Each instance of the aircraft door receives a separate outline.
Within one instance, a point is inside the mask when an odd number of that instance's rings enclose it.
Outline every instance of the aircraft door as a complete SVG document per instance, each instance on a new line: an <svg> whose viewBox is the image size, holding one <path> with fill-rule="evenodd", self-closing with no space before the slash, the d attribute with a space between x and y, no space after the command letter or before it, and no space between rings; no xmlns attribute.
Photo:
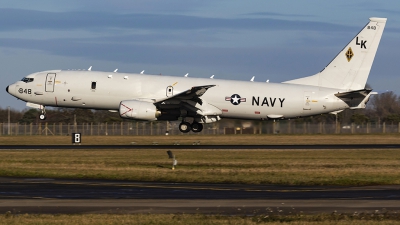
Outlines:
<svg viewBox="0 0 400 225"><path fill-rule="evenodd" d="M168 86L166 90L166 96L169 97L173 95L173 86Z"/></svg>
<svg viewBox="0 0 400 225"><path fill-rule="evenodd" d="M307 91L305 92L304 93L304 99L303 110L311 110L311 102L312 92Z"/></svg>
<svg viewBox="0 0 400 225"><path fill-rule="evenodd" d="M48 73L46 77L45 86L45 91L48 92L54 92L55 81L56 75L55 73Z"/></svg>

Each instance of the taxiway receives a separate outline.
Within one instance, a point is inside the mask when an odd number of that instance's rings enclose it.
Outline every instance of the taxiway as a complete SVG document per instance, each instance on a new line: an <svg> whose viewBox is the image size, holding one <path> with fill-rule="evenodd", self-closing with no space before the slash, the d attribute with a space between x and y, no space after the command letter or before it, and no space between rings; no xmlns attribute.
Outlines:
<svg viewBox="0 0 400 225"><path fill-rule="evenodd" d="M19 178L0 178L0 213L10 212L17 213L152 213L156 214L165 213L196 213L238 215L277 214L292 214L301 213L305 214L328 213L384 213L389 212L400 213L400 185L355 187L327 186L312 186L308 187L300 186L253 185L219 184L171 183L91 180L43 179Z"/></svg>

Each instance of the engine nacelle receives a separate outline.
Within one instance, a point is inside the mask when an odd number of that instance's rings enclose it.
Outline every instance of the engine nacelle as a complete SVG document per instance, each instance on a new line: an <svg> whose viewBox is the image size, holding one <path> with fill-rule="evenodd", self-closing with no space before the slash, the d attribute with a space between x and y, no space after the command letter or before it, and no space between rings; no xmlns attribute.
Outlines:
<svg viewBox="0 0 400 225"><path fill-rule="evenodd" d="M127 100L121 102L119 108L120 117L129 119L146 120L150 121L157 120L157 119L161 114L161 112L157 110L157 109L153 103L149 102L133 100Z"/></svg>

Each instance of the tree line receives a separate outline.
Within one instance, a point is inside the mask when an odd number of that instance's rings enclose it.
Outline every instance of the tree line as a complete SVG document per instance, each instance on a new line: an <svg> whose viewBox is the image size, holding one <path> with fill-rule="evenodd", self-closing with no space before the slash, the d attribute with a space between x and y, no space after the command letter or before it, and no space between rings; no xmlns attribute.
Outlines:
<svg viewBox="0 0 400 225"><path fill-rule="evenodd" d="M40 110L36 109L25 109L21 111L10 109L10 122L24 124L45 122L52 123L60 123L71 124L75 121L80 124L83 123L107 123L128 121L121 118L120 117L118 112L112 112L105 110L76 109L68 108L46 108L46 113L47 119L43 121L39 119ZM347 109L337 115L337 120L343 124L348 123L362 124L369 122L378 123L382 122L391 123L396 123L400 122L400 97L392 92L386 92L371 97L366 109L359 109L353 110ZM295 119L294 122L304 122L317 123L321 122L330 123L335 123L336 119L336 116L332 114L323 114L315 116ZM7 123L9 110L5 108L0 107L0 123Z"/></svg>

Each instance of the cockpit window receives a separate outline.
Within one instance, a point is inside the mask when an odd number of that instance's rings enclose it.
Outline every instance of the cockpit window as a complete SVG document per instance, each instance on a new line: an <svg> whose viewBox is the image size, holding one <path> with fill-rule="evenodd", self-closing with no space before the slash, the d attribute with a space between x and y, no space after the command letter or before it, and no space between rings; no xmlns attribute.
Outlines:
<svg viewBox="0 0 400 225"><path fill-rule="evenodd" d="M34 80L34 78L29 78L25 77L20 80L26 83L33 82Z"/></svg>

